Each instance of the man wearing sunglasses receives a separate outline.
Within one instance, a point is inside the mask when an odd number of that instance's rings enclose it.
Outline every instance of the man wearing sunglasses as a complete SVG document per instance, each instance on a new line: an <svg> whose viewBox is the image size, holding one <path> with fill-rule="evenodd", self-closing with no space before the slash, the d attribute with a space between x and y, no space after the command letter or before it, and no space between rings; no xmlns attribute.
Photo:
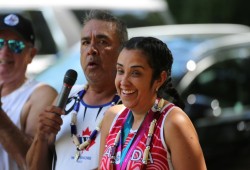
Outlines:
<svg viewBox="0 0 250 170"><path fill-rule="evenodd" d="M31 22L18 14L7 14L3 15L0 15L0 92L1 96L0 119L0 170L7 170L26 169L25 158L27 151L29 148L36 130L36 125L38 122L38 115L45 107L53 102L57 94L56 90L49 86L28 78L25 76L27 67L32 61L37 52L36 48L34 47L35 37Z"/></svg>

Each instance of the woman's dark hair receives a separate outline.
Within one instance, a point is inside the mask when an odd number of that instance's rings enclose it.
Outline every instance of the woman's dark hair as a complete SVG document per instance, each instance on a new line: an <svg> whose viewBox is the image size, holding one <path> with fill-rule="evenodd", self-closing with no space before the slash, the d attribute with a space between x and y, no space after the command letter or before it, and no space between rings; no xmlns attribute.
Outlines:
<svg viewBox="0 0 250 170"><path fill-rule="evenodd" d="M125 49L131 50L133 49L140 50L144 53L147 58L148 63L152 69L153 73L152 77L151 84L152 85L154 81L158 79L163 71L166 71L168 78L158 90L157 95L157 97L161 97L166 99L171 100L170 97L172 97L172 102L176 105L183 109L184 109L184 103L180 97L180 96L175 88L174 88L172 83L171 72L173 61L172 53L171 52L165 43L158 39L153 37L134 37L129 40L124 46Z"/></svg>

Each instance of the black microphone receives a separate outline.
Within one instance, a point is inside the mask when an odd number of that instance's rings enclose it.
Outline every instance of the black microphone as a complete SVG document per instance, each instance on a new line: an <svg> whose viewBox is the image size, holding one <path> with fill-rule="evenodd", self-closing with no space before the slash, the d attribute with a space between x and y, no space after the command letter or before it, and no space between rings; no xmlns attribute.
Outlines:
<svg viewBox="0 0 250 170"><path fill-rule="evenodd" d="M56 106L63 109L65 108L68 97L71 89L75 82L77 78L77 72L75 70L71 69L69 69L65 74L63 82L63 85L61 91L57 100Z"/></svg>

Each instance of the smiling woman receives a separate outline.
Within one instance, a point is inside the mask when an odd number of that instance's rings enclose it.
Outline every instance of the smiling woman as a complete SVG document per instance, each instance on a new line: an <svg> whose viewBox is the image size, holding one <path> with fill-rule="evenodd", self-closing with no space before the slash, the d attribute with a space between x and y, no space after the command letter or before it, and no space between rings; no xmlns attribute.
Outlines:
<svg viewBox="0 0 250 170"><path fill-rule="evenodd" d="M171 73L173 58L171 53L166 44L158 39L151 37L134 37L127 42L119 55L117 63L117 72L115 82L117 92L121 99L123 104L111 107L104 115L101 132L101 145L100 150L101 170L109 169L124 170L138 169L136 170L157 169L163 169L167 170L174 169L184 170L188 169L197 170L206 170L205 162L196 132L190 120L186 114L182 109L184 106L177 92L172 84ZM164 93L166 93L174 98L173 103L166 99Z"/></svg>

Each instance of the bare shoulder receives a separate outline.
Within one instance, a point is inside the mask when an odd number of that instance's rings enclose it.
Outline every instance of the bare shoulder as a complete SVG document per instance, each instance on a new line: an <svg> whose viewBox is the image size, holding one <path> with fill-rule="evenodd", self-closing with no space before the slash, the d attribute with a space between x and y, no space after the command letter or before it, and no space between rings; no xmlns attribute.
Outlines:
<svg viewBox="0 0 250 170"><path fill-rule="evenodd" d="M46 84L41 84L43 85L39 85L33 92L30 97L30 101L31 103L35 103L39 102L38 103L42 101L48 101L49 103L53 102L55 98L56 98L58 94L56 90L52 87L51 86Z"/></svg>
<svg viewBox="0 0 250 170"><path fill-rule="evenodd" d="M106 110L104 117L104 119L103 123L109 125L111 125L113 121L117 114L119 114L121 110L125 107L124 105L120 104L121 105L117 105L113 106Z"/></svg>
<svg viewBox="0 0 250 170"><path fill-rule="evenodd" d="M188 136L192 136L196 138L197 138L197 134L192 122L191 121L187 114L181 109L177 107L176 107L170 111L164 123L164 129L167 140L168 141L175 139L182 138L188 138Z"/></svg>
<svg viewBox="0 0 250 170"><path fill-rule="evenodd" d="M116 116L125 106L122 104L118 104L120 105L115 105L111 107L108 109L107 110L105 114L108 116Z"/></svg>
<svg viewBox="0 0 250 170"><path fill-rule="evenodd" d="M192 125L191 121L188 116L183 110L178 107L175 107L175 108L171 110L166 119L165 124L169 124L168 125L177 127L183 124L189 124L191 123Z"/></svg>
<svg viewBox="0 0 250 170"><path fill-rule="evenodd" d="M42 84L38 86L34 91L32 95L43 95L56 96L58 94L56 90L51 86L47 84Z"/></svg>
<svg viewBox="0 0 250 170"><path fill-rule="evenodd" d="M38 116L47 106L52 104L57 95L57 91L53 88L50 86L45 84L41 84L34 90L25 104L24 104L21 115L21 125L24 130L27 134L31 134L32 137L35 133L35 130L38 119Z"/></svg>

